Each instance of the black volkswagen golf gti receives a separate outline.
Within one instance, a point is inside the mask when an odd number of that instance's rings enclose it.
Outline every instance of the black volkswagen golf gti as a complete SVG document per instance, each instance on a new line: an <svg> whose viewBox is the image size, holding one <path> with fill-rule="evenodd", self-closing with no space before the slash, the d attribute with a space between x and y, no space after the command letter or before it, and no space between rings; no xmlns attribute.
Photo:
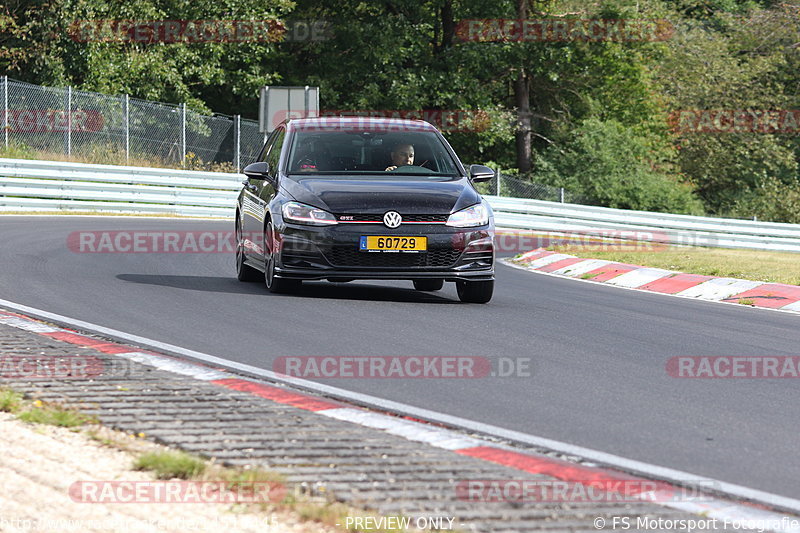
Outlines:
<svg viewBox="0 0 800 533"><path fill-rule="evenodd" d="M422 121L352 117L289 120L272 132L257 162L243 169L247 178L237 200L236 227L237 248L236 263L239 281L265 281L271 292L287 292L297 288L303 280L350 281L356 279L387 280L411 280L418 291L437 291L445 281L456 283L458 296L462 302L485 303L492 298L494 283L494 226L491 208L473 187L472 182L490 180L494 174L490 168L473 164L467 172L444 137L432 125Z"/></svg>

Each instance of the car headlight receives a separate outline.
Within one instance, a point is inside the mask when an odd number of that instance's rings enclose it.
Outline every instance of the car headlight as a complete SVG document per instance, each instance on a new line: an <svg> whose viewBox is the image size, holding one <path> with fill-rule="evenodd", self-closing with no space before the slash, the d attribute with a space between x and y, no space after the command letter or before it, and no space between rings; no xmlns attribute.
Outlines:
<svg viewBox="0 0 800 533"><path fill-rule="evenodd" d="M489 210L482 204L477 204L451 214L446 223L447 226L458 227L465 227L482 226L488 224L489 220Z"/></svg>
<svg viewBox="0 0 800 533"><path fill-rule="evenodd" d="M282 206L282 217L288 221L302 224L315 225L334 225L338 223L334 215L324 210L308 205L297 202L288 202Z"/></svg>

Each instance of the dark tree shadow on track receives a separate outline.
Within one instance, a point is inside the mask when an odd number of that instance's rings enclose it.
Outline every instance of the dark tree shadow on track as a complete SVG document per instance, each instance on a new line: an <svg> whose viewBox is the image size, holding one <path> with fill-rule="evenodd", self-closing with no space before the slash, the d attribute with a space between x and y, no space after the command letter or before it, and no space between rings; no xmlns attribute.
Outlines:
<svg viewBox="0 0 800 533"><path fill-rule="evenodd" d="M273 298L286 297L317 299L328 299L382 301L439 304L459 304L458 300L445 297L437 294L417 291L410 287L410 280L408 288L351 282L347 283L315 282L304 282L298 291L285 295L269 293L264 283L242 283L232 277L219 276L150 275L146 274L119 274L115 278L128 282L196 291L238 294L262 295Z"/></svg>
<svg viewBox="0 0 800 533"><path fill-rule="evenodd" d="M243 283L231 277L209 276L158 275L134 274L120 274L115 277L120 280L135 283L198 291L241 294L255 294L266 291L262 284L254 283Z"/></svg>

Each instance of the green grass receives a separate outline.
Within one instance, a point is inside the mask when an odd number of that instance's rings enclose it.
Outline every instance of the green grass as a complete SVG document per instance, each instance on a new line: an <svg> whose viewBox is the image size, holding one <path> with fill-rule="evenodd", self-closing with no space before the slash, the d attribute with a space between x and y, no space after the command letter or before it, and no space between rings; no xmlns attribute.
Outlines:
<svg viewBox="0 0 800 533"><path fill-rule="evenodd" d="M134 469L142 471L150 471L154 473L158 479L167 480L176 478L183 479L189 479L200 475L206 470L206 463L201 459L181 451L162 451L145 453L136 460L134 464Z"/></svg>
<svg viewBox="0 0 800 533"><path fill-rule="evenodd" d="M14 413L18 412L22 404L22 395L14 391L7 389L0 389L0 411L5 412Z"/></svg>
<svg viewBox="0 0 800 533"><path fill-rule="evenodd" d="M92 417L74 410L55 405L44 404L41 406L35 406L18 413L17 416L22 421L31 423L52 425L62 427L77 427L92 422L97 421Z"/></svg>
<svg viewBox="0 0 800 533"><path fill-rule="evenodd" d="M38 150L24 144L11 142L8 147L0 146L0 158L58 161L98 164L145 167L211 171L216 172L236 172L232 162L205 162L192 152L188 152L183 162L179 161L171 161L147 154L139 153L130 153L127 158L123 147L111 144L95 144L83 147L81 153L69 156L59 151Z"/></svg>
<svg viewBox="0 0 800 533"><path fill-rule="evenodd" d="M214 468L207 468L203 477L208 480L224 481L232 484L230 485L260 483L285 483L285 477L281 474L256 468L252 469Z"/></svg>
<svg viewBox="0 0 800 533"><path fill-rule="evenodd" d="M55 404L45 403L40 400L26 401L21 394L10 389L0 388L0 411L16 414L19 420L30 423L52 425L62 427L77 427L89 423L96 423L96 418L85 414L78 411Z"/></svg>
<svg viewBox="0 0 800 533"><path fill-rule="evenodd" d="M776 252L690 247L664 247L654 246L645 250L611 249L607 246L557 245L547 249L584 258L602 259L618 262L690 273L722 277L730 277L756 281L800 285L800 254L788 252Z"/></svg>

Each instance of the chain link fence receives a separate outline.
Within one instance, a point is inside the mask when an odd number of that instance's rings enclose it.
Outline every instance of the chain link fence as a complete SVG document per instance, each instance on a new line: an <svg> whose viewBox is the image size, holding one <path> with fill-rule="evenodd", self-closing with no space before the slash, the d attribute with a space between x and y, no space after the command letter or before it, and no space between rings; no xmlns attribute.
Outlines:
<svg viewBox="0 0 800 533"><path fill-rule="evenodd" d="M15 147L19 149L84 158L94 161L152 161L164 165L193 168L214 163L237 171L255 160L263 144L264 135L259 132L257 121L222 115L207 116L188 109L185 104L177 105L139 100L126 95L114 96L65 88L50 88L9 79L5 76L1 79L2 113L0 119L3 129L2 142L6 148Z"/></svg>
<svg viewBox="0 0 800 533"><path fill-rule="evenodd" d="M495 179L490 181L476 184L480 194L508 197L542 200L565 203L582 204L590 203L582 196L571 192L563 188L549 186L528 181L511 175L504 174L497 169Z"/></svg>
<svg viewBox="0 0 800 533"><path fill-rule="evenodd" d="M200 169L216 163L214 170L238 171L256 159L264 140L257 121L222 115L207 116L188 109L184 104L178 105L139 100L126 95L114 96L65 88L50 88L9 79L5 76L0 80L3 111L0 120L4 134L1 140L6 149L12 147L52 155L57 154L86 159L92 162L146 163L150 166L170 166ZM496 179L489 182L477 184L482 194L570 203L586 203L583 198L564 189L535 183L497 172Z"/></svg>

